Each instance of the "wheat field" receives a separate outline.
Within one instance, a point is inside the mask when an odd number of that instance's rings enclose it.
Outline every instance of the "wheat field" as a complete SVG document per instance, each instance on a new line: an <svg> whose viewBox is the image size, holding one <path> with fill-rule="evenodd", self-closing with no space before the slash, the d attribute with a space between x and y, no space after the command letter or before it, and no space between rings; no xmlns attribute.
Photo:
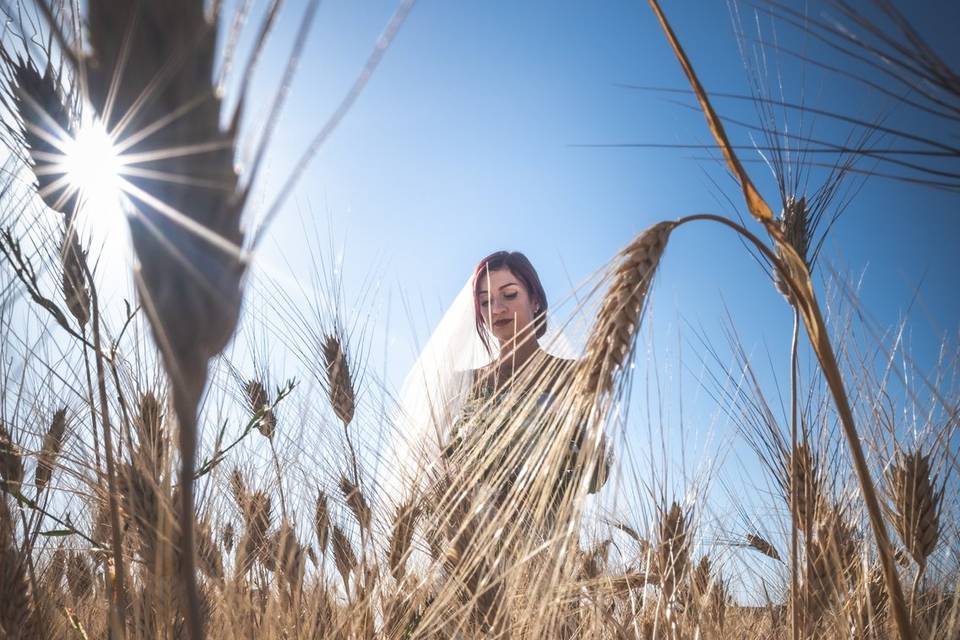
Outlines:
<svg viewBox="0 0 960 640"><path fill-rule="evenodd" d="M413 7L401 1L348 92L288 176L252 233L245 227L265 148L285 100L282 86L270 100L269 121L243 174L234 163L241 141L242 108L257 55L234 61L238 30L251 29L257 51L283 7L275 1L257 25L200 0L129 3L93 0L5 6L12 29L2 42L5 163L0 205L0 638L381 638L960 639L960 538L956 516L958 345L945 342L937 370L921 370L889 336L870 334L855 299L838 302L816 284L817 257L834 213L831 194L871 147L861 138L822 186L801 193L784 177L778 203L762 195L657 0L649 3L736 187L743 218L678 212L633 237L580 291L574 321L587 319L583 356L567 369L517 372L521 385L552 385L557 398L548 413L527 395L508 408L481 402L460 420L456 449L405 474L377 440L395 435L397 398L378 399L387 383L368 368L363 337L351 324L331 273L322 309L312 309L249 274L256 247L305 167L351 109ZM715 399L760 461L771 488L737 505L751 524L721 538L707 531L695 490L673 492L663 478L625 476L615 459L634 369L657 274L691 225L710 228L720 242L739 242L764 267L753 286L778 291L794 320L786 422L772 409L756 364L734 339L736 371L717 363ZM120 305L100 300L96 251L76 221L88 202L64 174L65 145L90 113L95 113L129 157L123 175L138 298ZM955 71L929 51L905 21L884 37L925 92L931 83L958 110L960 87ZM642 486L647 518L599 517L590 495ZM293 380L271 363L271 334L299 343L305 366ZM957 188L949 169L898 166L896 179L926 188ZM291 427L321 433L308 454L285 434ZM912 380L906 400L896 399L891 370ZM852 46L846 33L813 22L805 26ZM876 27L853 7L838 2L853 25ZM252 359L233 358L232 343L253 343ZM788 6L770 2L767 10L787 21L796 15ZM757 570L747 578L730 559L736 554ZM303 36L319 2L305 2ZM295 73L299 39L284 72ZM882 55L864 46L853 61ZM224 99L226 85L239 86L236 100Z"/></svg>

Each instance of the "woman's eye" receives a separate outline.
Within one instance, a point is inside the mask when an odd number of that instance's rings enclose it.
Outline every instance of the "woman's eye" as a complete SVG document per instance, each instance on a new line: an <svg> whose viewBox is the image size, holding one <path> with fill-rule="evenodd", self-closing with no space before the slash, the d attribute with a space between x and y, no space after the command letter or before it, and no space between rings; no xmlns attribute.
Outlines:
<svg viewBox="0 0 960 640"><path fill-rule="evenodd" d="M504 294L504 298L510 300L511 300L516 298L518 294L515 292L511 293L508 293Z"/></svg>
<svg viewBox="0 0 960 640"><path fill-rule="evenodd" d="M486 301L481 301L480 304L481 307L485 307L488 306L488 302Z"/></svg>

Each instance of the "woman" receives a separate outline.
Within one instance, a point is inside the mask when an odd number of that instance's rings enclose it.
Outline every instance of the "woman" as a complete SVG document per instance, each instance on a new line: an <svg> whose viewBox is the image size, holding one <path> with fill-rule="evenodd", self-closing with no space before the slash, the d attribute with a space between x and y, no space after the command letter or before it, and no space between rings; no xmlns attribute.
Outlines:
<svg viewBox="0 0 960 640"><path fill-rule="evenodd" d="M577 401L574 382L577 362L561 332L547 332L548 301L537 272L522 253L500 251L484 258L434 331L403 385L393 460L399 476L388 480L387 491L395 506L412 504L424 514L421 526L428 544L430 561L420 551L417 567L442 566L454 583L463 584L463 604L472 607L483 629L495 630L506 624L496 603L506 594L508 576L519 566L532 571L545 543L565 539L555 525L566 524L563 507L575 504L573 492L582 471L593 469L586 491L595 493L606 480L608 464L603 438L588 450L594 453L592 465L581 452L586 439L583 403Z"/></svg>
<svg viewBox="0 0 960 640"><path fill-rule="evenodd" d="M474 323L476 332L492 360L488 365L472 370L470 391L465 407L454 426L450 445L444 451L444 457L456 461L465 441L474 443L474 453L459 456L461 465L472 464L476 475L484 480L497 482L500 501L505 500L514 483L526 473L527 483L536 486L535 475L551 475L552 486L550 510L554 509L573 479L577 465L586 464L577 458L585 435L584 425L578 423L572 431L567 430L566 446L552 449L552 453L530 458L549 445L552 430L561 432L562 399L570 395L576 360L549 354L538 342L546 335L548 302L538 274L526 256L519 252L498 251L481 260L473 272ZM603 454L605 447L601 436L600 457L588 487L589 494L598 491L606 479L608 460Z"/></svg>
<svg viewBox="0 0 960 640"><path fill-rule="evenodd" d="M556 426L555 413L548 410L569 394L576 354L560 331L547 331L548 300L536 270L522 253L499 251L483 259L439 323L405 379L401 392L392 457L394 475L386 478L384 493L390 509L405 503L453 473L452 464L460 469L461 482L483 479L504 480L499 488L506 490L521 473L527 454L543 450L528 436ZM556 471L558 490L565 487L583 440L583 428L565 430L568 436L563 443L556 441L551 460ZM607 464L598 464L588 490L595 492L603 483ZM471 469L488 468L471 476L462 476L465 462ZM504 469L504 478L491 478L490 467ZM500 449L505 456L493 456ZM487 455L474 455L482 449Z"/></svg>

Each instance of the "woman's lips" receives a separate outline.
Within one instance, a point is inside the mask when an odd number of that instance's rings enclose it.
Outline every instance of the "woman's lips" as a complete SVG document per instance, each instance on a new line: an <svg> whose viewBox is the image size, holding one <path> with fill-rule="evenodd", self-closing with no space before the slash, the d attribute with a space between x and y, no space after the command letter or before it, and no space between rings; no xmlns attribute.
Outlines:
<svg viewBox="0 0 960 640"><path fill-rule="evenodd" d="M504 319L498 320L494 322L494 326L505 326L511 323L512 319L507 318L509 319Z"/></svg>

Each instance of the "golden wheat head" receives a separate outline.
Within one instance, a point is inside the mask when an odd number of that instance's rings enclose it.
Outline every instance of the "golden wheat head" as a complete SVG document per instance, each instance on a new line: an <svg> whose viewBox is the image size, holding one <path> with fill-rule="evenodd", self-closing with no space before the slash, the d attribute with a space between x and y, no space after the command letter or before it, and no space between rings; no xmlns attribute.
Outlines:
<svg viewBox="0 0 960 640"><path fill-rule="evenodd" d="M921 567L925 566L928 559L935 549L940 536L940 510L944 488L937 489L937 478L931 473L930 456L917 451L908 452L898 451L893 464L887 473L888 492L892 500L891 514L894 527L908 552Z"/></svg>
<svg viewBox="0 0 960 640"><path fill-rule="evenodd" d="M586 357L582 360L579 387L585 395L590 396L610 392L615 386L618 374L632 350L650 287L675 222L661 222L642 232L620 255L610 288L603 299L596 321L587 342Z"/></svg>

